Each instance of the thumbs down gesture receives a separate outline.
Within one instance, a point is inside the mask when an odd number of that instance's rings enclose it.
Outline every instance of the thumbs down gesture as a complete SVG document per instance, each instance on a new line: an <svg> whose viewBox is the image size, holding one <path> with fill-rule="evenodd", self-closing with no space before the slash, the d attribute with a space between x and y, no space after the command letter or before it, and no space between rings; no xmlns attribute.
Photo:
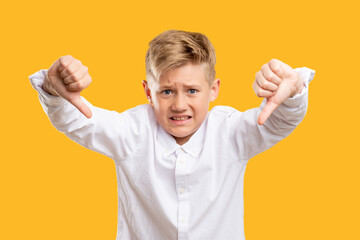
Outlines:
<svg viewBox="0 0 360 240"><path fill-rule="evenodd" d="M287 99L292 97L302 91L304 83L297 72L288 65L276 59L272 59L271 61L267 63L262 66L260 71L256 73L255 80L253 84L253 88L255 92L258 97L266 98L267 102L258 117L258 124L263 125L277 107L283 102Z"/></svg>
<svg viewBox="0 0 360 240"><path fill-rule="evenodd" d="M61 57L54 62L47 72L43 85L43 89L51 95L60 96L65 99L73 105L83 114L88 118L91 118L92 113L89 107L81 100L80 96L80 92L89 86L92 80L88 72L88 68L85 66L78 60L69 55Z"/></svg>

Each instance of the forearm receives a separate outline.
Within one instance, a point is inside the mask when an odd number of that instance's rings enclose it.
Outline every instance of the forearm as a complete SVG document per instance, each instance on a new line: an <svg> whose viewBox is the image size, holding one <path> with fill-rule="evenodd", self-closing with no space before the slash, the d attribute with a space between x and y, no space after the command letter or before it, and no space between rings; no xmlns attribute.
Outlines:
<svg viewBox="0 0 360 240"><path fill-rule="evenodd" d="M266 99L264 99L259 108L251 109L242 114L238 121L236 137L239 148L239 154L243 160L247 160L256 155L268 149L273 146L278 142L288 136L300 123L303 119L306 113L308 104L308 84L313 79L314 71L306 68L300 68L296 70L304 81L304 86L301 93L294 96L294 97L286 99L270 116L263 125L259 125L257 122L258 117L266 104Z"/></svg>
<svg viewBox="0 0 360 240"><path fill-rule="evenodd" d="M117 153L113 151L113 145L119 144L120 138L116 137L121 130L117 125L117 119L118 113L94 107L87 101L83 97L82 99L87 106L93 111L94 115L92 118L88 119L76 108L66 100L60 97L51 95L43 89L43 86L46 74L46 70L42 70L30 76L31 84L39 94L40 102L45 112L49 118L52 124L56 129L65 134L71 139L85 147L113 158L116 157ZM108 141L108 139L113 139L113 141Z"/></svg>

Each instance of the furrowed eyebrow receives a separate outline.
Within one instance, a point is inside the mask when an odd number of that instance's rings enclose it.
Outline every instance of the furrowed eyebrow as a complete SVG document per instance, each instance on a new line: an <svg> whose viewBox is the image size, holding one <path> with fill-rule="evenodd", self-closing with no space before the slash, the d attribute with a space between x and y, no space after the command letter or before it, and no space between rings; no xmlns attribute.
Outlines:
<svg viewBox="0 0 360 240"><path fill-rule="evenodd" d="M201 89L201 85L190 85L192 84L188 85L184 84L183 86L185 87L183 88L190 89L188 88L193 89ZM165 86L160 86L159 89L161 91L168 89L172 89L173 86L169 85L163 85Z"/></svg>
<svg viewBox="0 0 360 240"><path fill-rule="evenodd" d="M185 85L184 83L184 87L194 89L199 89L202 87L199 85Z"/></svg>

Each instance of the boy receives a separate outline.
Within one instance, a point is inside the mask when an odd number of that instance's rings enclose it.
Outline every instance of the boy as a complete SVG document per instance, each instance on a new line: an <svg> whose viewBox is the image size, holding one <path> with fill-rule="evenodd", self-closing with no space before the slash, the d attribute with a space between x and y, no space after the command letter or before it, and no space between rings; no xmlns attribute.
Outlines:
<svg viewBox="0 0 360 240"><path fill-rule="evenodd" d="M122 113L96 108L80 96L80 92L90 84L91 80L86 67L79 61L70 56L61 57L47 70L42 70L30 76L33 87L38 91L41 104L54 126L73 140L90 149L101 153L114 159L117 171L119 202L117 240L134 239L165 240L175 239L210 240L234 240L245 239L243 224L243 181L246 164L251 157L269 148L292 132L304 117L307 106L307 88L314 75L314 71L306 68L294 69L278 60L272 60L263 66L257 74L253 87L257 96L266 98L259 108L249 110L242 113L230 107L218 106L208 112L209 102L215 100L219 91L220 80L215 78L215 51L210 41L204 34L172 30L161 34L151 41L146 56L146 81L143 81L143 87L150 104L141 105Z"/></svg>

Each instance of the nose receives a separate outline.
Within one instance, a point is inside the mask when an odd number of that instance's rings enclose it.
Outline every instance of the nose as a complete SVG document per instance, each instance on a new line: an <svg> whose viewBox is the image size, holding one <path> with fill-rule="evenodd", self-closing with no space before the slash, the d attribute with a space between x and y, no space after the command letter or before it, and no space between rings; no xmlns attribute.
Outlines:
<svg viewBox="0 0 360 240"><path fill-rule="evenodd" d="M176 112L181 112L186 111L187 105L186 101L186 97L184 95L180 94L176 94L176 95L173 102L172 106L172 110Z"/></svg>

